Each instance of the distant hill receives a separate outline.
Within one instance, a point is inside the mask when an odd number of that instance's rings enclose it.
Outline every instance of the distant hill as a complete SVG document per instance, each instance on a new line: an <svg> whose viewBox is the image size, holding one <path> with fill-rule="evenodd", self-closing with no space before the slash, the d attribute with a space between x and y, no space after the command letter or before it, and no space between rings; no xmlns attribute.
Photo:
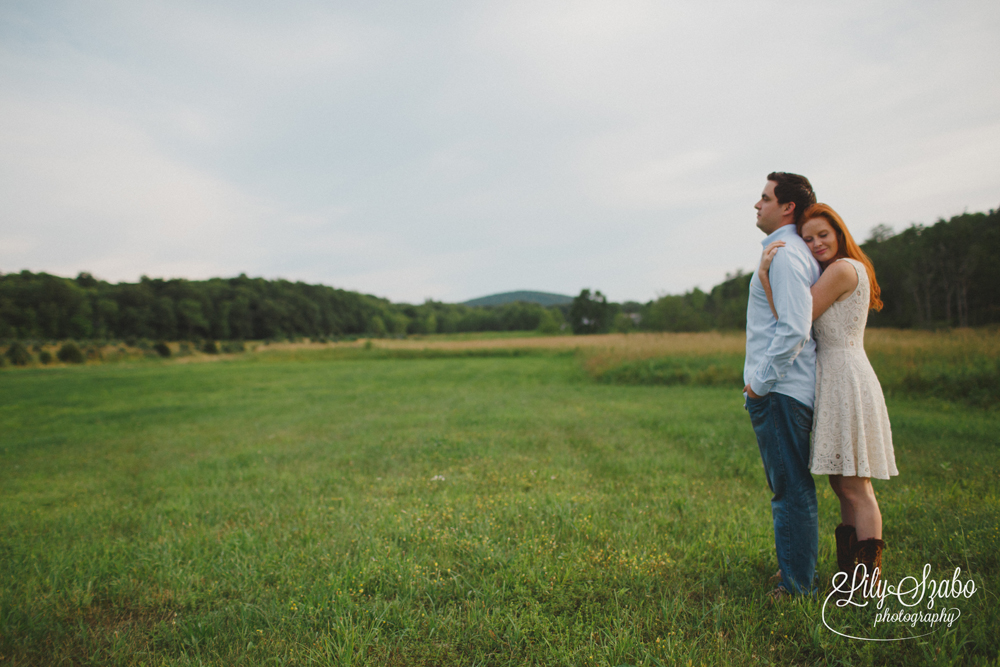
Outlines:
<svg viewBox="0 0 1000 667"><path fill-rule="evenodd" d="M549 306L564 305L572 303L574 297L558 294L534 291L514 291L481 297L467 301L462 305L473 306L496 306L519 301L539 304L543 306Z"/></svg>

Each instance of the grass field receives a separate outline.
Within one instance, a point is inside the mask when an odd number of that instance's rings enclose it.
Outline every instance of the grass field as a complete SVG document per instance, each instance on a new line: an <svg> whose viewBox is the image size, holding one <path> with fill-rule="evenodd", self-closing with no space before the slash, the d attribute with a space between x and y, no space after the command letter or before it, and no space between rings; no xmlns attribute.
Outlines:
<svg viewBox="0 0 1000 667"><path fill-rule="evenodd" d="M143 362L3 371L0 380L0 664L744 665L998 664L1000 526L998 412L962 402L893 394L888 398L901 477L876 485L884 515L887 579L918 575L928 562L935 578L950 578L957 567L977 584L973 597L937 602L962 611L960 619L921 638L883 643L844 639L823 626L821 599L769 606L765 597L775 565L767 489L739 387L600 383L594 378L623 365L654 358L729 358L736 343L724 336L660 352L620 350L629 345L566 337L551 345L499 338L490 345L444 338L316 349L288 346L210 363ZM872 626L874 611L827 611L826 621L841 633L884 639L903 638L929 631L897 623ZM825 584L833 568L832 531L838 521L835 498L820 478L820 576ZM935 373L946 374L992 349L987 341L937 345ZM885 373L926 356L928 348L899 337L885 341Z"/></svg>

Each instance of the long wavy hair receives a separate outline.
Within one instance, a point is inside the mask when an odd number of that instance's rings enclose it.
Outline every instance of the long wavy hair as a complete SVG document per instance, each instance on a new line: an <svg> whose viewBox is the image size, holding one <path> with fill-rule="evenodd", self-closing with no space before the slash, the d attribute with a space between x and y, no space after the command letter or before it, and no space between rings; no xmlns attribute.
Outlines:
<svg viewBox="0 0 1000 667"><path fill-rule="evenodd" d="M860 261L865 267L868 275L870 286L870 301L869 308L878 311L882 310L883 304L880 298L880 288L877 282L873 265L870 259L856 243L840 216L828 205L821 203L816 203L806 209L801 218L796 224L797 231L801 237L803 224L811 219L819 217L826 219L834 230L838 241L838 250L835 259L848 258Z"/></svg>

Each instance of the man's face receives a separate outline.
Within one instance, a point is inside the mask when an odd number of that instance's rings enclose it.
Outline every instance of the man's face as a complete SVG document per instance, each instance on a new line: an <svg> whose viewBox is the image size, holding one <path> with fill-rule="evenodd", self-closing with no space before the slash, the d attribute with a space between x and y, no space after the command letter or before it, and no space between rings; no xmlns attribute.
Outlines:
<svg viewBox="0 0 1000 667"><path fill-rule="evenodd" d="M757 220L756 225L766 234L770 234L782 226L792 221L791 212L795 205L790 202L783 204L779 204L774 193L775 181L767 181L760 200L754 205L757 212Z"/></svg>

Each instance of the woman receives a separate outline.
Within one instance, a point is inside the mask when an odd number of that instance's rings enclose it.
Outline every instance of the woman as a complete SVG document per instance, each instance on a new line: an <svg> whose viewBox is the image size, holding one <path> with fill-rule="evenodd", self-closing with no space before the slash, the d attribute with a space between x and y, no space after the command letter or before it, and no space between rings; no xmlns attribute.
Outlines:
<svg viewBox="0 0 1000 667"><path fill-rule="evenodd" d="M835 529L838 569L851 577L857 563L864 563L868 573L881 568L881 557L885 544L882 540L882 519L870 478L888 479L897 474L890 426L881 387L864 351L863 338L869 309L881 310L880 292L871 261L858 246L838 214L826 204L814 204L804 214L796 229L822 267L821 277L812 287L814 331L817 346L816 393L813 422L810 467L811 473L829 475L830 485L840 500L841 524ZM768 271L772 259L784 242L778 241L766 248L761 260L760 277L773 311L774 307ZM878 584L878 578L873 576L871 584Z"/></svg>

